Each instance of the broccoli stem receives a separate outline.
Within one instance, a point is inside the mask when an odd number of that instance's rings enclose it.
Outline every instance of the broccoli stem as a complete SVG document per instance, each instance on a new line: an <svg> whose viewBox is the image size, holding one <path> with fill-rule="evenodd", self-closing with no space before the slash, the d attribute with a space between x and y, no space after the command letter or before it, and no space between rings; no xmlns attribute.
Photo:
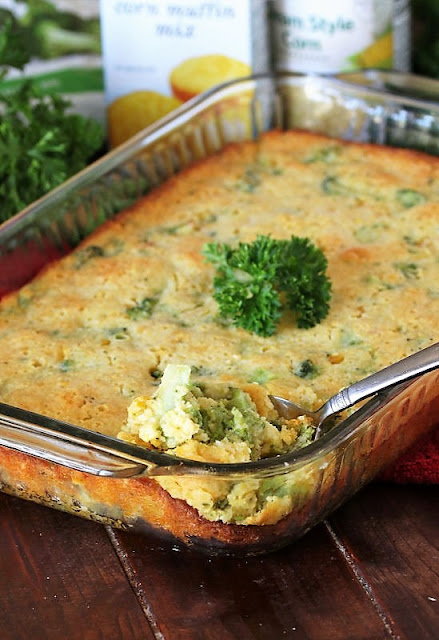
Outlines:
<svg viewBox="0 0 439 640"><path fill-rule="evenodd" d="M50 20L45 20L38 23L35 34L39 47L39 55L44 58L53 58L71 54L86 53L94 53L98 54L100 51L100 40L98 34L78 32L76 32L62 28L54 21Z"/></svg>

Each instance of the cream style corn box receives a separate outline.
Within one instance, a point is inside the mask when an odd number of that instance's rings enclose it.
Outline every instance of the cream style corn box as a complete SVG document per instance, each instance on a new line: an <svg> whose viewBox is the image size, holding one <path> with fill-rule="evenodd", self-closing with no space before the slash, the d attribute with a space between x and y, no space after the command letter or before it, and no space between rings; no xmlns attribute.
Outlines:
<svg viewBox="0 0 439 640"><path fill-rule="evenodd" d="M334 73L355 71L361 69L375 68L390 69L407 72L410 67L410 2L406 0L315 0L268 0L269 9L268 18L270 26L273 54L273 64L277 70L312 73Z"/></svg>
<svg viewBox="0 0 439 640"><path fill-rule="evenodd" d="M219 0L208 2L186 0L186 2L121 0L101 0L100 4L106 105L110 144L115 146L193 97L220 83L267 70L269 57L265 0Z"/></svg>

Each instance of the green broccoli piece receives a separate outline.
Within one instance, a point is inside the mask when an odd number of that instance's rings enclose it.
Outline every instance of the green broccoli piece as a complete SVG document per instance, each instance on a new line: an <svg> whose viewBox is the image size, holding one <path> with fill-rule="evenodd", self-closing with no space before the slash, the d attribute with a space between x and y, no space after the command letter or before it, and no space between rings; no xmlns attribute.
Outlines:
<svg viewBox="0 0 439 640"><path fill-rule="evenodd" d="M142 301L137 304L126 309L126 312L129 317L134 320L139 320L139 319L148 317L153 313L154 308L158 301L156 298L150 297L145 297Z"/></svg>
<svg viewBox="0 0 439 640"><path fill-rule="evenodd" d="M308 379L312 379L316 377L319 373L318 367L314 364L312 360L306 359L298 364L298 365L293 371L294 374L301 378Z"/></svg>
<svg viewBox="0 0 439 640"><path fill-rule="evenodd" d="M412 189L407 188L405 189L401 189L396 192L396 198L399 204L406 208L410 208L416 206L425 202L426 198L423 194L417 191Z"/></svg>
<svg viewBox="0 0 439 640"><path fill-rule="evenodd" d="M35 28L34 34L38 45L38 53L41 58L49 59L67 55L92 53L99 54L101 50L100 36L99 33L90 33L64 28L54 19L47 19L39 21Z"/></svg>
<svg viewBox="0 0 439 640"><path fill-rule="evenodd" d="M232 320L235 325L262 336L267 337L274 333L284 309L291 309L296 317L297 325L301 328L310 328L320 322L328 313L331 294L331 284L326 274L327 260L321 249L317 248L309 239L292 236L290 240L277 240L270 237L259 235L253 243L240 243L236 249L226 244L206 244L203 249L203 255L217 268L214 280L214 297L218 304L221 316Z"/></svg>
<svg viewBox="0 0 439 640"><path fill-rule="evenodd" d="M20 25L27 30L25 42L28 48L30 48L32 57L47 59L74 54L100 53L101 49L100 32L100 22L98 17L85 18L73 12L60 10L54 3L46 0L28 0L25 11L20 18Z"/></svg>

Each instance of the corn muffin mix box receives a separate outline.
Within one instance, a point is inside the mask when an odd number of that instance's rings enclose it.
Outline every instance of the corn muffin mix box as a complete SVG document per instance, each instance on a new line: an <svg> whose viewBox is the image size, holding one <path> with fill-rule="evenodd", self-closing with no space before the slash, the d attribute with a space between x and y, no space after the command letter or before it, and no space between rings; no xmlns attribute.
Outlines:
<svg viewBox="0 0 439 640"><path fill-rule="evenodd" d="M115 146L194 96L219 83L248 75L254 72L267 70L268 65L268 44L265 0L219 0L207 2L188 0L184 2L169 1L100 0L105 86L110 143Z"/></svg>

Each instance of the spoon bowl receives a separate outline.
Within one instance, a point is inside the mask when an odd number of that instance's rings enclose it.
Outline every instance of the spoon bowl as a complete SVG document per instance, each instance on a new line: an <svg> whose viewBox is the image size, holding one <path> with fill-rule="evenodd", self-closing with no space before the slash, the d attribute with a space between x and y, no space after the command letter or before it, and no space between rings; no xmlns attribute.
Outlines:
<svg viewBox="0 0 439 640"><path fill-rule="evenodd" d="M312 411L303 408L291 401L281 397L271 395L270 399L274 407L281 416L287 419L292 419L301 416L309 416L316 427L313 438L315 440L320 438L328 421L337 417L341 412L370 397L381 391L386 390L402 382L410 380L439 367L439 342L430 346L388 366L381 370L341 390L326 401L319 409Z"/></svg>

